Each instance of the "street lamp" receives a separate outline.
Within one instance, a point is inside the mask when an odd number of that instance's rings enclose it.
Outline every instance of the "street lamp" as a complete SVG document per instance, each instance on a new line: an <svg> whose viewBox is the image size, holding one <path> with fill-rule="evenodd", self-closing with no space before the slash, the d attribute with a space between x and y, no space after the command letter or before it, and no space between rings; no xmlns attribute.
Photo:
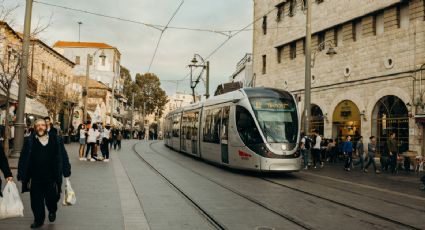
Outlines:
<svg viewBox="0 0 425 230"><path fill-rule="evenodd" d="M332 56L336 54L337 54L337 52L334 48L334 42L332 41L325 41L321 43L320 43L315 51L314 51L312 55L313 55L312 59L311 68L314 68L316 58L320 52L324 50L326 47L327 46L329 47L327 51L326 50L326 55Z"/></svg>
<svg viewBox="0 0 425 230"><path fill-rule="evenodd" d="M106 58L106 56L103 49L98 49L92 54L94 55L87 54L86 76L85 82L85 86L82 94L84 98L83 120L83 123L86 122L87 122L87 104L88 90L89 80L90 68L92 56L93 56L94 58L98 51L102 51L99 57L102 58ZM93 57L93 65L95 64L94 59Z"/></svg>
<svg viewBox="0 0 425 230"><path fill-rule="evenodd" d="M191 61L192 64L189 64L190 70L190 77L191 79L190 86L192 90L192 93L194 102L196 102L195 93L195 89L197 85L199 82L204 70L206 70L206 86L205 84L206 90L205 97L208 99L210 95L209 94L209 70L210 64L209 66L209 61L204 62L206 61L198 54L194 54L194 56L192 60ZM193 69L198 67L202 67L203 68L201 72L197 78L195 79L197 80L193 80ZM198 64L197 56L202 62L202 63L198 65L197 62Z"/></svg>

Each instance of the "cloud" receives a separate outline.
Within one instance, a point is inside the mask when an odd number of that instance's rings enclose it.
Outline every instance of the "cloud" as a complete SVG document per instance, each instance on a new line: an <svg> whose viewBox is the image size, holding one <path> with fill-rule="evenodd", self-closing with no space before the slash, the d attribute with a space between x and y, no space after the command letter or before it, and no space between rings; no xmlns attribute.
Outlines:
<svg viewBox="0 0 425 230"><path fill-rule="evenodd" d="M116 46L122 54L122 65L128 67L133 75L146 72L152 57L160 32L154 29L132 23L75 12L34 3L33 18L48 17L53 12L53 25L41 37L51 44L58 40L78 40L78 21L84 22L81 28L81 40L103 42ZM170 29L165 30L158 52L151 70L164 80L176 80L184 78L189 72L187 66L195 52L205 57L227 38L223 35L215 33ZM253 20L252 1L242 0L185 0L181 9L177 14L170 26L222 30L231 30L243 28ZM43 2L85 10L113 16L156 24L165 25L179 4L181 0L106 0L98 1L76 0L42 0ZM226 81L235 70L236 63L247 53L252 52L252 31L245 31L234 37L210 59L211 65L211 93L217 85ZM24 2L16 14L18 24L22 25L24 16ZM169 95L175 91L175 85L164 81L163 85ZM189 82L180 82L179 91L190 91ZM201 84L197 89L201 93L205 92ZM6 3L13 4L17 0L6 0Z"/></svg>

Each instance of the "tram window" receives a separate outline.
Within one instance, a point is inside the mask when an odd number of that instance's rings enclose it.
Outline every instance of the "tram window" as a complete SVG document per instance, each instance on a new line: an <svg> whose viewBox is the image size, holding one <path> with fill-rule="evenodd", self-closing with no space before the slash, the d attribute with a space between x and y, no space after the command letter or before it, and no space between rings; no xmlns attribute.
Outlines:
<svg viewBox="0 0 425 230"><path fill-rule="evenodd" d="M203 135L203 140L204 142L215 143L220 143L219 135L219 131L221 123L221 108L217 108L219 109L211 109L205 110L204 114Z"/></svg>
<svg viewBox="0 0 425 230"><path fill-rule="evenodd" d="M192 140L197 140L198 138L197 139L198 131L198 126L199 112L194 112L194 116L192 124Z"/></svg>
<svg viewBox="0 0 425 230"><path fill-rule="evenodd" d="M229 118L230 108L231 107L227 106L223 108L222 124L221 127L221 139L224 140L228 140L228 128Z"/></svg>
<svg viewBox="0 0 425 230"><path fill-rule="evenodd" d="M236 116L237 128L240 136L242 140L246 145L257 144L263 143L263 141L252 116L249 112L248 110L241 106L237 106L236 111Z"/></svg>
<svg viewBox="0 0 425 230"><path fill-rule="evenodd" d="M173 118L173 137L179 137L180 135L180 115L175 115Z"/></svg>

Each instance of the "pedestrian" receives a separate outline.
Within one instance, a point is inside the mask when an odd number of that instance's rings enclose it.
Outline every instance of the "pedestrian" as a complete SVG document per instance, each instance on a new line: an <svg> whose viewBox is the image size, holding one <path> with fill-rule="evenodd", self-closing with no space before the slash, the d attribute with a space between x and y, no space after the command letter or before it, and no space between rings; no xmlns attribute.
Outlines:
<svg viewBox="0 0 425 230"><path fill-rule="evenodd" d="M96 161L94 157L93 159L96 143L96 141L100 134L98 130L97 129L97 124L93 124L91 128L88 130L87 135L87 146L85 156L83 160L91 159L89 160L91 161ZM90 158L88 158L87 159L89 151L90 153Z"/></svg>
<svg viewBox="0 0 425 230"><path fill-rule="evenodd" d="M391 171L391 173L395 174L397 171L397 166L398 150L396 138L396 135L393 131L390 135L390 137L387 141L387 147L389 155L389 164Z"/></svg>
<svg viewBox="0 0 425 230"><path fill-rule="evenodd" d="M345 165L344 167L346 171L350 171L351 170L352 160L353 145L351 141L351 136L347 136L346 140L343 145L343 150L342 148L345 157L346 157Z"/></svg>
<svg viewBox="0 0 425 230"><path fill-rule="evenodd" d="M366 164L363 170L366 174L368 172L367 170L371 163L374 169L375 173L379 174L380 172L377 168L376 166L375 159L377 149L376 144L376 138L373 136L369 137L370 141L368 144L368 159Z"/></svg>
<svg viewBox="0 0 425 230"><path fill-rule="evenodd" d="M359 158L358 161L354 162L354 165L360 165L362 172L364 168L364 163L365 159L364 150L363 138L364 137L360 136L358 141L356 145L356 154L358 157Z"/></svg>
<svg viewBox="0 0 425 230"><path fill-rule="evenodd" d="M35 133L26 139L19 159L18 172L18 178L22 183L22 192L30 192L31 209L34 215L34 221L30 228L39 228L44 224L45 216L45 205L49 211L48 218L50 222L56 221L57 203L60 198L62 179L62 175L66 178L70 177L71 173L71 167L69 160L62 138L56 135L50 135L47 130L47 122L42 119L35 120Z"/></svg>
<svg viewBox="0 0 425 230"><path fill-rule="evenodd" d="M12 173L9 166L8 160L5 154L3 146L0 143L0 169L3 173L4 177L8 183L13 181L13 179ZM1 177L0 179L0 197L2 197L1 184L2 184Z"/></svg>
<svg viewBox="0 0 425 230"><path fill-rule="evenodd" d="M117 142L118 150L121 150L121 142L123 138L122 132L120 131L119 130L117 137Z"/></svg>
<svg viewBox="0 0 425 230"><path fill-rule="evenodd" d="M321 145L322 139L320 135L318 134L316 130L314 130L312 139L313 141L312 153L313 157L313 166L315 169L318 162L320 165L320 167L323 167L323 163L321 160Z"/></svg>
<svg viewBox="0 0 425 230"><path fill-rule="evenodd" d="M49 134L50 135L58 135L58 130L54 127L53 126L51 120L52 119L48 116L47 116L45 117L44 118L45 122L46 120L47 126L47 131Z"/></svg>
<svg viewBox="0 0 425 230"><path fill-rule="evenodd" d="M84 151L86 143L86 139L87 133L86 126L84 124L80 124L79 129L78 127L79 133L79 141L80 145L79 150L79 160L81 161L85 160L84 157Z"/></svg>
<svg viewBox="0 0 425 230"><path fill-rule="evenodd" d="M110 126L107 124L105 128L102 131L102 135L101 133L102 138L101 143L101 150L104 162L109 162L109 139L111 136Z"/></svg>
<svg viewBox="0 0 425 230"><path fill-rule="evenodd" d="M300 147L301 155L303 156L304 162L304 169L307 170L308 168L309 161L309 157L311 146L311 141L310 137L308 137L304 132L300 134L302 138L300 142Z"/></svg>
<svg viewBox="0 0 425 230"><path fill-rule="evenodd" d="M120 130L116 128L113 133L112 139L114 143L114 150L116 149L118 145L118 141L117 138L120 131Z"/></svg>
<svg viewBox="0 0 425 230"><path fill-rule="evenodd" d="M335 163L336 161L336 145L334 140L332 139L330 139L326 147L326 149L327 161L331 163Z"/></svg>
<svg viewBox="0 0 425 230"><path fill-rule="evenodd" d="M100 122L97 126L98 135L97 136L95 147L92 151L93 151L93 154L92 154L95 161L99 160L98 153L99 149L100 151L100 146L102 139L102 135L101 135L103 131L104 128L103 128L101 123Z"/></svg>

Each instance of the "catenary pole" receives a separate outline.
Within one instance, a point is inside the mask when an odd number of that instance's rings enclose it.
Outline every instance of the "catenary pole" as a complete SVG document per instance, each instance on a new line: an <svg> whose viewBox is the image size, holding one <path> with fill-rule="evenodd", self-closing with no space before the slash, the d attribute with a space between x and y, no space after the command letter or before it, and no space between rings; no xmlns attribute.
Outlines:
<svg viewBox="0 0 425 230"><path fill-rule="evenodd" d="M21 66L20 65L19 86L19 90L18 97L19 105L17 111L17 120L15 123L15 138L14 149L12 155L17 157L19 156L24 143L24 132L25 126L24 119L27 85L28 68L29 56L30 36L31 30L31 24L32 10L33 0L27 0L26 3L24 29Z"/></svg>
<svg viewBox="0 0 425 230"><path fill-rule="evenodd" d="M87 121L87 102L89 87L89 75L90 61L91 57L90 54L87 54L86 72L85 84L84 95L84 104L83 119L83 123L86 123Z"/></svg>
<svg viewBox="0 0 425 230"><path fill-rule="evenodd" d="M209 91L210 77L210 63L208 60L206 63L206 95L205 93L206 99L208 99L210 95Z"/></svg>
<svg viewBox="0 0 425 230"><path fill-rule="evenodd" d="M312 4L311 0L304 0L307 1L306 24L306 36L305 43L306 47L305 62L305 89L304 110L304 131L307 135L309 133L310 125L309 121L310 123L311 99L311 22Z"/></svg>

